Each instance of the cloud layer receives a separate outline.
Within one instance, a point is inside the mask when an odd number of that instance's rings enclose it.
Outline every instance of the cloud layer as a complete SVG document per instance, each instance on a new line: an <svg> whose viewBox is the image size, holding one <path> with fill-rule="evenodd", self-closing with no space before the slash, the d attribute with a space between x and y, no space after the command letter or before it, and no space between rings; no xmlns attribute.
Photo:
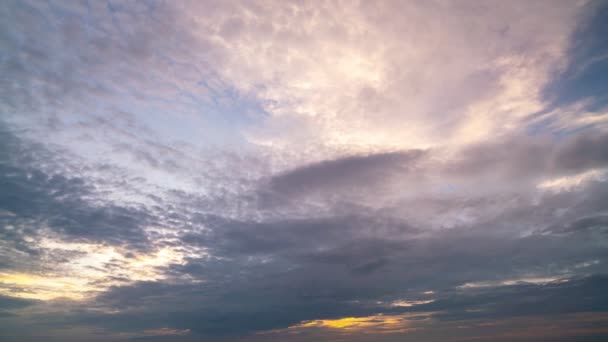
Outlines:
<svg viewBox="0 0 608 342"><path fill-rule="evenodd" d="M608 299L603 290L608 284L608 141L605 72L605 1L468 2L402 1L359 2L151 1L129 2L7 1L0 6L0 70L5 80L0 89L0 338L12 341L60 340L241 341L498 341L593 341L608 337Z"/></svg>

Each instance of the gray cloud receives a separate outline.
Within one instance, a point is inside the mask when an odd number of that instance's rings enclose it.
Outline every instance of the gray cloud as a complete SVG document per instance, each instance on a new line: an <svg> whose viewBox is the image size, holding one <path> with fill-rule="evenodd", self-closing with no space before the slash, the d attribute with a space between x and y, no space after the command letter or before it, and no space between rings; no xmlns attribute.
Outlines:
<svg viewBox="0 0 608 342"><path fill-rule="evenodd" d="M172 33L173 25L167 8L163 11L158 11L163 4L142 3L132 7L107 2L70 4L9 1L3 5L3 17L11 19L3 22L4 44L7 55L3 63L4 74L14 81L3 85L3 104L14 110L28 108L36 112L41 106L54 107L68 104L75 105L74 99L84 97L103 98L114 92L119 73L128 72L131 77L137 79L142 78L127 68L116 67L119 60L126 65L145 64L151 67L152 57ZM109 82L101 83L93 76L107 73Z"/></svg>
<svg viewBox="0 0 608 342"><path fill-rule="evenodd" d="M512 136L490 143L478 144L468 148L461 152L461 161L448 161L448 171L463 175L493 173L498 173L512 179L529 179L538 180L538 176L553 177L567 175L571 175L594 168L604 168L608 166L608 160L604 147L608 140L608 134L602 131L589 130L560 139L548 136L531 137L527 136Z"/></svg>
<svg viewBox="0 0 608 342"><path fill-rule="evenodd" d="M87 199L92 193L93 187L76 174L72 175L66 174L64 169L56 169L54 174L45 172L38 167L41 163L50 164L54 162L52 153L39 145L21 140L8 130L3 128L0 137L2 144L0 154L2 161L0 168L2 192L0 196L0 207L2 211L2 236L6 242L12 241L18 250L37 254L36 247L24 239L38 237L46 227L69 239L94 241L117 245L126 245L138 249L145 249L150 246L142 228L150 221L149 213L139 208L131 208L105 203L93 203Z"/></svg>
<svg viewBox="0 0 608 342"><path fill-rule="evenodd" d="M491 319L499 317L506 317L536 315L555 315L574 312L588 312L605 311L608 299L602 289L608 282L607 276L592 276L590 277L571 279L567 281L559 281L542 285L521 284L489 289L475 290L458 294L453 294L451 298L441 299L429 304L421 305L417 310L425 310L438 311L447 310L446 314L438 314L441 318L448 319L461 320L467 318L476 318Z"/></svg>
<svg viewBox="0 0 608 342"><path fill-rule="evenodd" d="M350 187L355 184L363 187L377 185L380 181L393 176L403 175L415 169L420 160L426 155L422 149L402 152L382 153L358 156L359 155L330 160L322 161L318 163L306 165L274 176L268 181L267 190L283 198L300 193L334 191Z"/></svg>
<svg viewBox="0 0 608 342"><path fill-rule="evenodd" d="M17 220L27 220L30 227L22 232L23 236L36 236L36 223L43 222L67 238L128 246L133 249L156 246L146 236L143 225L153 223L173 227L178 245L205 248L209 256L188 258L186 264L170 266L165 272L172 280L186 276L203 282L195 285L166 282L144 282L129 286L114 287L97 297L96 305L107 310L121 310L120 314L108 316L94 313L79 313L73 324L105 326L116 331L135 332L164 324L175 329L191 329L195 334L222 336L229 339L251 332L284 328L305 320L401 312L376 302L388 303L403 298L418 298L423 291L434 290L440 296L454 296L414 309L427 311L448 310L440 319L475 319L467 310L482 307L496 313L494 317L518 317L527 313L526 309L514 310L507 298L496 304L497 292L480 292L470 298L453 292L454 287L473 282L496 282L533 277L553 277L568 278L605 273L605 221L597 213L605 210L606 184L601 181L592 182L574 191L543 194L533 206L525 199L501 207L499 216L486 216L459 229L436 230L381 211L346 206L341 209L346 215L253 221L239 220L205 212L195 196L175 191L175 199L194 205L178 211L173 205L163 209L163 220L148 218L154 208L134 209L117 206L92 206L80 199L91 190L84 180L77 177L49 177L29 164L14 160L18 146L28 146L7 132L3 136L6 142L4 187L12 189L2 203L9 224L16 225ZM368 158L317 164L280 179L296 182L296 188L327 173L348 174L337 188L358 184L359 177L389 173L403 163L402 155L382 156L377 169L367 166ZM579 291L573 288L550 296L553 287L540 287L530 293L523 287L504 295L543 299L542 291L554 301ZM568 302L561 306L547 308L560 314L587 310L587 306ZM497 201L481 196L470 200L467 205L478 208ZM594 294L588 305L602 311L604 300ZM37 146L30 157L22 152L22 157L36 161L45 150ZM512 233L527 225L533 226L532 235L520 236ZM473 154L467 162L485 160L484 154ZM6 238L31 246L12 232ZM588 146L573 139L563 146ZM569 150L558 147L556 155ZM495 167L509 162L499 159ZM543 314L532 309L529 314Z"/></svg>
<svg viewBox="0 0 608 342"><path fill-rule="evenodd" d="M375 218L367 216L350 216L346 217L333 217L314 219L290 220L271 222L239 222L224 220L215 220L213 228L208 231L200 233L190 233L182 237L186 243L197 243L213 250L215 255L229 255L241 254L246 256L251 255L278 254L316 249L322 250L333 246L336 240L342 243L349 241L356 241L362 239L371 239L390 236L394 238L404 237L418 233L416 229L394 219L388 218Z"/></svg>
<svg viewBox="0 0 608 342"><path fill-rule="evenodd" d="M554 158L554 167L565 172L579 172L594 168L604 168L608 166L608 153L605 146L608 146L608 134L595 132L585 132L570 139L559 148Z"/></svg>
<svg viewBox="0 0 608 342"><path fill-rule="evenodd" d="M32 305L34 305L37 301L18 298L5 296L0 295L0 309L9 309L20 308Z"/></svg>
<svg viewBox="0 0 608 342"><path fill-rule="evenodd" d="M325 246L332 245L336 247L323 248L302 238L299 246L294 247L290 233L297 236L299 227L306 227L301 223L267 225L251 224L240 229L255 228L268 233L280 227L286 231L265 235L272 243L233 233L234 227L218 225L215 229L221 240L196 240L191 235L183 240L187 243L202 243L221 259L207 258L189 261L187 265L177 265L172 268L175 275L185 273L204 282L197 286L145 283L130 287L116 288L98 298L98 303L125 310L125 318L138 311L138 324L154 324L156 315L167 307L178 308L168 313L172 327L193 330L203 334L229 334L286 327L304 320L402 312L379 304L406 298L420 299L421 292L433 289L439 299L435 303L402 310L431 311L447 311L440 319L473 319L479 316L467 310L485 309L489 318L526 316L532 314L580 312L603 309L602 278L552 285L520 285L495 291L491 289L473 289L461 294L453 289L457 286L476 281L499 281L531 277L573 277L605 272L605 265L594 263L583 268L574 267L589 260L605 260L605 236L598 242L597 237L579 233L568 236L536 235L518 238L494 235L490 232L445 232L425 238L396 239L394 235L373 238L355 237L349 234L331 235L332 223L325 223L329 231L322 235ZM579 291L590 295L585 302L562 301ZM318 233L309 222L311 240ZM284 240L286 248L277 248L279 240ZM343 225L345 221L335 220L333 226ZM512 297L522 299L515 307ZM129 319L118 319L126 326ZM544 306L545 301L555 303L551 306ZM539 311L539 305L547 311Z"/></svg>

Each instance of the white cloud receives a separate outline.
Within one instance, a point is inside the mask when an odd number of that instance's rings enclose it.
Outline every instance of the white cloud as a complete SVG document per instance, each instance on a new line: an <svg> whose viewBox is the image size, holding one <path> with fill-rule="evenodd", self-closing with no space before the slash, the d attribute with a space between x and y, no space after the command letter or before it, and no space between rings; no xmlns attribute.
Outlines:
<svg viewBox="0 0 608 342"><path fill-rule="evenodd" d="M575 27L580 4L569 2L501 2L483 3L389 2L344 6L338 3L272 3L224 4L215 9L213 15L205 15L189 8L185 16L194 23L195 36L204 41L219 59L213 61L220 75L243 92L255 94L270 117L256 129L248 131L250 141L273 147L305 143L337 147L346 145L356 150L416 147L475 141L518 129L518 120L542 109L544 105L540 92L552 73L564 66L569 35ZM294 121L287 134L276 134L276 122ZM543 12L543 21L536 19Z"/></svg>

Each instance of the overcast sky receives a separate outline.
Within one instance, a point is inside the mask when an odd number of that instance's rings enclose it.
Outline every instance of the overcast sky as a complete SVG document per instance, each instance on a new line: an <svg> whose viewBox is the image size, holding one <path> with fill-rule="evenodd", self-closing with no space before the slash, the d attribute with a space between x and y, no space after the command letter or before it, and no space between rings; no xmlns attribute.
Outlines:
<svg viewBox="0 0 608 342"><path fill-rule="evenodd" d="M0 13L0 340L5 341L464 341L604 341L608 335L608 1L557 0L360 1L100 0L87 1L1 0Z"/></svg>

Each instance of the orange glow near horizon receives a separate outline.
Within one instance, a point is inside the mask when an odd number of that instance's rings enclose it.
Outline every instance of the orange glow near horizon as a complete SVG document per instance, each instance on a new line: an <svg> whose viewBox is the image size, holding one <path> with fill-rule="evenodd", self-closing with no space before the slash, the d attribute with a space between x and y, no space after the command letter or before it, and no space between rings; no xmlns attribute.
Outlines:
<svg viewBox="0 0 608 342"><path fill-rule="evenodd" d="M183 263L184 253L174 248L164 247L147 254L139 254L132 257L126 257L123 252L114 248L101 245L80 243L74 243L57 240L45 239L40 244L50 250L85 252L81 256L73 258L69 263L43 273L13 272L0 272L0 294L24 299L49 300L64 298L75 300L81 300L89 298L94 294L116 285L123 285L139 281L155 281L166 278L161 269L169 264ZM106 268L107 263L112 263L114 268Z"/></svg>
<svg viewBox="0 0 608 342"><path fill-rule="evenodd" d="M290 331L301 331L309 329L328 329L340 331L347 334L355 332L360 333L382 334L412 331L418 329L411 326L409 318L416 316L420 322L420 314L409 314L387 315L380 314L376 315L360 317L346 317L334 319L328 319L305 321L286 329ZM422 320L430 318L430 313L424 313Z"/></svg>

